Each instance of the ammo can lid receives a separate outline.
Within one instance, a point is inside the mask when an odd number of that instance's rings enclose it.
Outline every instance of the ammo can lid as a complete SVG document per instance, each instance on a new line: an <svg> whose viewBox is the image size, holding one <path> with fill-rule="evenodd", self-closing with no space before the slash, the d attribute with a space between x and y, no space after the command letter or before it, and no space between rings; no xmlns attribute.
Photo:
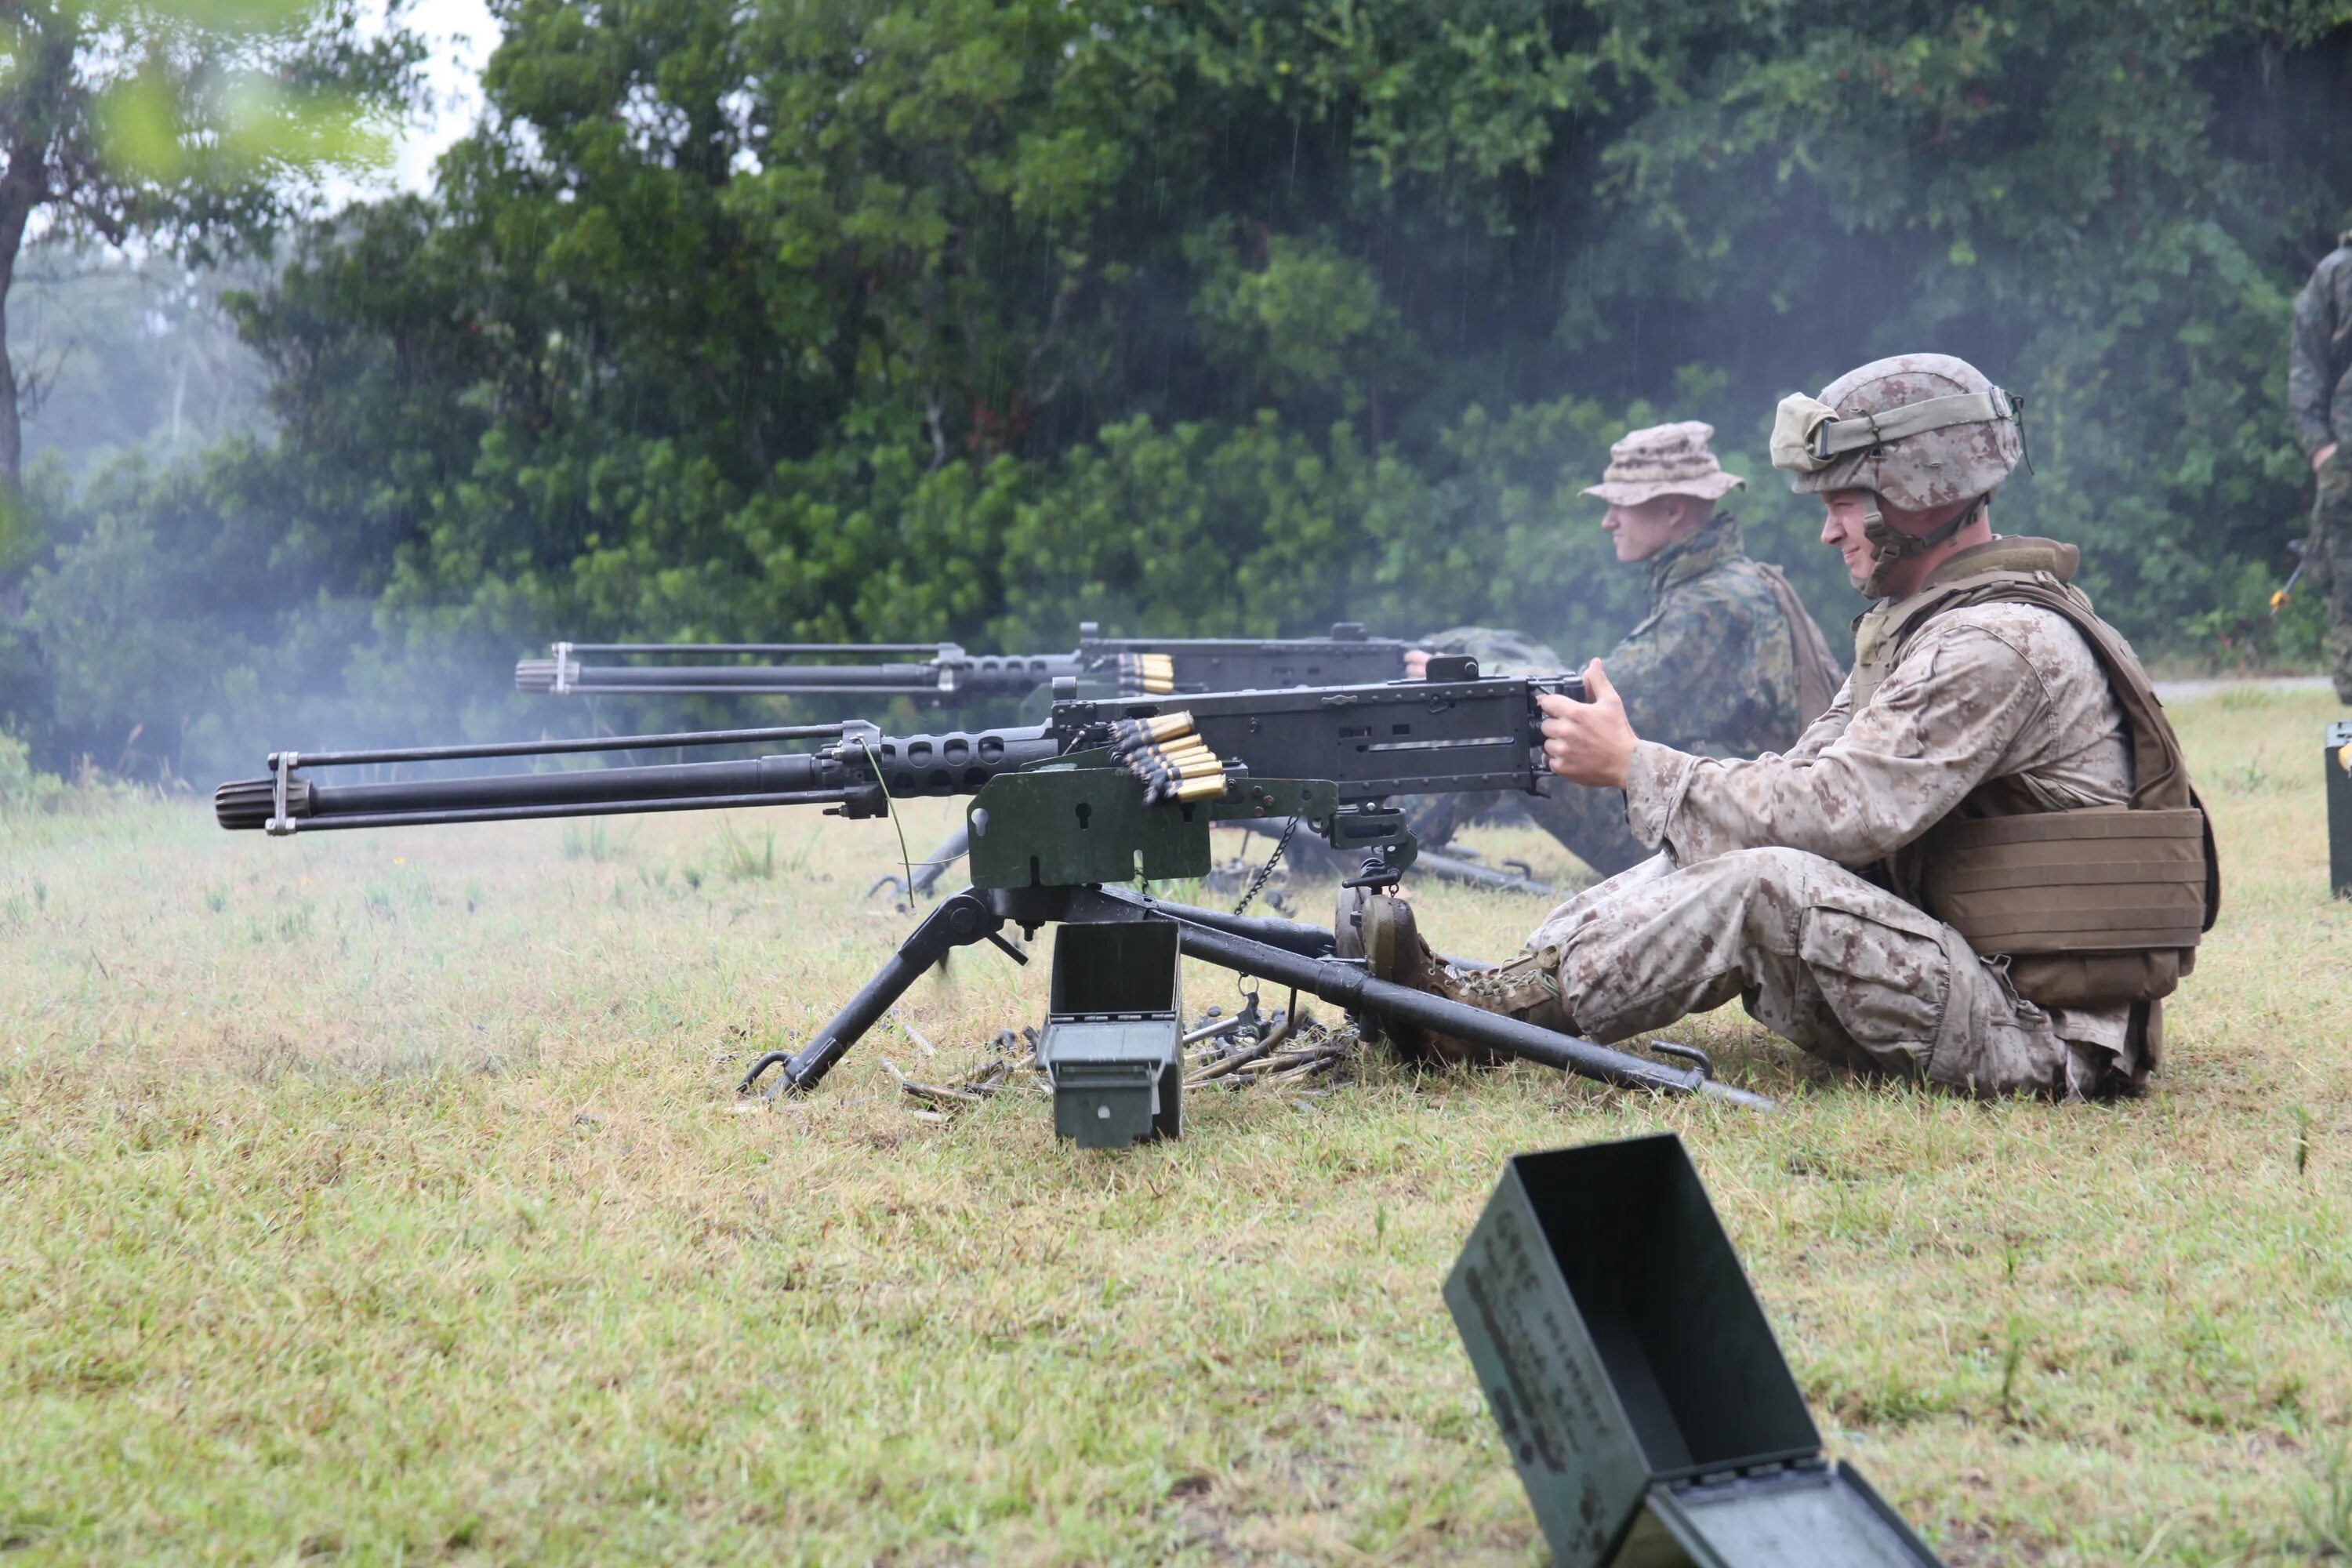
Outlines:
<svg viewBox="0 0 2352 1568"><path fill-rule="evenodd" d="M1036 1049L1039 1065L1049 1072L1058 1068L1134 1064L1158 1066L1167 1064L1178 1050L1176 1020L1171 1016L1160 1018L1092 1019L1050 1018L1039 1037Z"/></svg>
<svg viewBox="0 0 2352 1568"><path fill-rule="evenodd" d="M1717 1482L1689 1483L1655 1489L1650 1508L1633 1530L1617 1559L1618 1563L1685 1562L1698 1568L1939 1568L1938 1559L1850 1466L1815 1463Z"/></svg>

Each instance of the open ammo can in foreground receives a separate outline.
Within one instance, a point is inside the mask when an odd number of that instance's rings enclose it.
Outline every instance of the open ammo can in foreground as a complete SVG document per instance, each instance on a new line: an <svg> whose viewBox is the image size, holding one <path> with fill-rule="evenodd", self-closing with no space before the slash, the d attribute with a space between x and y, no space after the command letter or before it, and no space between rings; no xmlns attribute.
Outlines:
<svg viewBox="0 0 2352 1568"><path fill-rule="evenodd" d="M1513 1157L1447 1281L1444 1293L1559 1568L1921 1568L1938 1560L1851 1468L1825 1460L1818 1433L1738 1261L1678 1138L1670 1134Z"/></svg>

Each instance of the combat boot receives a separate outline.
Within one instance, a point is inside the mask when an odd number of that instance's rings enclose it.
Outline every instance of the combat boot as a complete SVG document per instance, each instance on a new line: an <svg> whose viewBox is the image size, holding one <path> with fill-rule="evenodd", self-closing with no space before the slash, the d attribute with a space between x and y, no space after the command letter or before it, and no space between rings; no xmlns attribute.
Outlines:
<svg viewBox="0 0 2352 1568"><path fill-rule="evenodd" d="M1396 895L1342 886L1338 890L1334 921L1335 951L1341 958L1361 958L1370 976L1450 1000L1461 1000L1450 971L1419 936L1412 905ZM1444 1066L1481 1059L1485 1055L1465 1042L1400 1020L1382 1018L1380 1026L1399 1058L1415 1065Z"/></svg>
<svg viewBox="0 0 2352 1568"><path fill-rule="evenodd" d="M1552 945L1520 954L1498 967L1459 974L1419 936L1412 905L1399 897L1341 887L1335 916L1336 952L1342 958L1362 958L1372 977L1549 1028L1574 1033L1573 1025L1561 1000L1558 976L1559 952ZM1381 1026L1401 1058L1423 1065L1493 1065L1501 1058L1489 1049L1436 1031L1386 1019Z"/></svg>

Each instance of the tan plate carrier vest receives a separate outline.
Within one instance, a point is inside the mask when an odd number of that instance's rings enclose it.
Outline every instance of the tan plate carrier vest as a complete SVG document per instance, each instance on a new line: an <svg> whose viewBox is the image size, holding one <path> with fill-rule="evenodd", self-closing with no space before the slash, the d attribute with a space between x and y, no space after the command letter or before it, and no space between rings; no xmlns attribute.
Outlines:
<svg viewBox="0 0 2352 1568"><path fill-rule="evenodd" d="M1991 603L2020 603L2051 610L2074 626L2096 657L2123 710L2132 752L2134 784L2128 805L2048 811L1991 779L1895 858L1889 868L1894 889L1959 931L1980 956L2009 959L2009 975L2019 995L2043 1006L2093 1009L2156 1003L2192 969L2196 944L2218 916L2221 884L2210 820L2191 785L2179 743L2151 687L2124 642L2069 582L2079 556L2074 546L2039 539L2002 539L1962 552L1940 566L1919 593L1858 622L1852 704L1859 711L1922 626L1950 610Z"/></svg>

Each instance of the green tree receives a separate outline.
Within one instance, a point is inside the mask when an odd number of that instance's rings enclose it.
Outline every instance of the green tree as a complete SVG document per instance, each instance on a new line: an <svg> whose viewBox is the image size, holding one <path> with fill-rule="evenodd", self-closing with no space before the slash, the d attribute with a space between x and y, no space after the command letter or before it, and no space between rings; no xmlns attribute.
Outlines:
<svg viewBox="0 0 2352 1568"><path fill-rule="evenodd" d="M757 8L709 0L513 1L488 74L485 126L445 158L435 195L378 202L304 229L284 272L241 307L245 334L270 369L274 437L232 445L195 471L103 487L113 533L81 502L34 585L28 624L63 628L108 574L77 567L148 528L182 557L235 574L253 650L296 637L324 682L352 605L374 607L352 688L385 724L430 722L415 680L383 675L398 649L478 659L470 690L501 685L503 661L541 637L961 637L976 645L1066 643L1079 618L1171 631L1312 630L1344 616L1400 632L1470 618L1515 623L1577 652L1605 645L1637 610L1640 577L1612 566L1580 491L1631 423L1703 416L1751 487L1737 505L1766 553L1791 566L1829 625L1848 591L1760 452L1772 403L1876 353L1925 345L1966 354L2025 397L2035 468L2003 491L2000 525L2080 539L2101 605L2152 651L2191 650L2261 574L2282 572L2307 481L2280 411L2284 300L2352 200L2352 4L2217 7L2207 0L1902 0L1865 11L1624 0L828 0ZM229 685L95 677L42 699L57 730L196 733L235 702Z"/></svg>
<svg viewBox="0 0 2352 1568"><path fill-rule="evenodd" d="M31 458L53 448L76 476L132 447L191 456L258 423L264 382L261 362L240 339L222 300L226 292L265 286L268 269L256 261L194 268L162 254L132 260L101 248L27 246L16 275L9 327L18 369L25 448Z"/></svg>
<svg viewBox="0 0 2352 1568"><path fill-rule="evenodd" d="M304 179L379 155L382 144L365 121L398 101L416 56L415 43L395 30L371 43L361 40L354 7L339 0L228 0L224 5L182 0L9 0L0 6L0 489L14 492L24 463L18 376L7 340L5 300L36 220L57 237L111 243L255 242L299 197Z"/></svg>

